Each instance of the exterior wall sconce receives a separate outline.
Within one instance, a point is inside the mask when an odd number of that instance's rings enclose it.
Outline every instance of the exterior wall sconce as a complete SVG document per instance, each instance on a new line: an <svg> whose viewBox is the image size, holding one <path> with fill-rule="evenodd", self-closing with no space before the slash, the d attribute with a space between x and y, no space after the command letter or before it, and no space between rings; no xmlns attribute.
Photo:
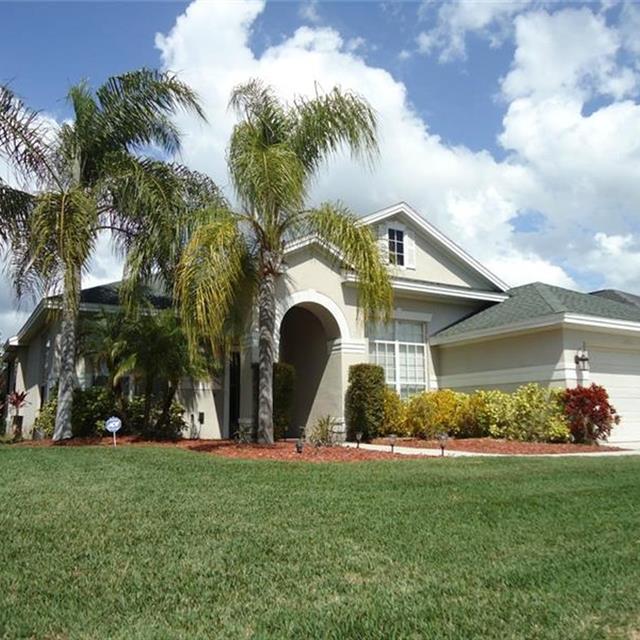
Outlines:
<svg viewBox="0 0 640 640"><path fill-rule="evenodd" d="M448 435L446 432L442 432L437 435L437 440L438 440L441 451L441 457L444 457L445 453L445 449L448 441Z"/></svg>
<svg viewBox="0 0 640 640"><path fill-rule="evenodd" d="M577 352L574 359L576 365L579 370L584 372L589 370L589 355L586 347L586 343L584 341L582 345Z"/></svg>
<svg viewBox="0 0 640 640"><path fill-rule="evenodd" d="M394 452L394 448L396 443L397 435L395 434L390 434L389 436L391 451L392 454Z"/></svg>

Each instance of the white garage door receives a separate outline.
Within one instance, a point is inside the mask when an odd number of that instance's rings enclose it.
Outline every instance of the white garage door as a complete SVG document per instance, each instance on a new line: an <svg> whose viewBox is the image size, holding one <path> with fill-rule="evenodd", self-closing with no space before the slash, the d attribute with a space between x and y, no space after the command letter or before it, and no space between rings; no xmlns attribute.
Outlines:
<svg viewBox="0 0 640 640"><path fill-rule="evenodd" d="M618 350L590 349L590 377L591 381L603 386L607 389L612 403L621 417L621 423L613 429L610 440L612 442L635 441L640 442L640 351L630 350Z"/></svg>

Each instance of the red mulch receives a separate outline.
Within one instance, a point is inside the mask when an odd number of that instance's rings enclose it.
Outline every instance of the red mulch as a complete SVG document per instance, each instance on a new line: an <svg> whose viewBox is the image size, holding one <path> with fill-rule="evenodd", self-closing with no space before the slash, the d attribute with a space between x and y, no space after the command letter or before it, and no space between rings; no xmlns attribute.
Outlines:
<svg viewBox="0 0 640 640"><path fill-rule="evenodd" d="M537 454L580 453L592 453L604 451L620 451L618 447L600 445L561 443L545 443L510 441L491 438L465 438L463 439L448 439L446 446L446 450L463 451L478 453L518 454L516 455ZM440 449L440 442L435 440L407 439L397 438L396 446L420 448ZM373 441L374 444L389 444L389 438L378 438Z"/></svg>
<svg viewBox="0 0 640 640"><path fill-rule="evenodd" d="M316 462L354 462L376 460L397 460L407 456L385 452L339 447L316 447L306 444L301 455L295 451L295 442L289 441L278 442L273 445L241 444L227 440L193 440L185 439L173 442L145 440L135 436L122 436L117 439L117 446L162 446L183 448L188 450L231 458ZM74 438L56 443L49 439L43 440L28 440L10 446L112 446L112 437Z"/></svg>

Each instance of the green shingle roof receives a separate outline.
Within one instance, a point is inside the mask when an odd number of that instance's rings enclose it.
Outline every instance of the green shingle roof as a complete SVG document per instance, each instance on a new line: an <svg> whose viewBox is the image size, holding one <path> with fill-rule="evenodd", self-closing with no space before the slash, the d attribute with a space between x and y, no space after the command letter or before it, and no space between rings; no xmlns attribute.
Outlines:
<svg viewBox="0 0 640 640"><path fill-rule="evenodd" d="M459 336L474 331L497 328L519 322L537 319L558 314L569 313L621 320L640 322L640 307L629 304L598 295L582 293L542 283L534 283L510 289L507 293L510 297L505 301L489 307L442 330L435 335L439 337Z"/></svg>

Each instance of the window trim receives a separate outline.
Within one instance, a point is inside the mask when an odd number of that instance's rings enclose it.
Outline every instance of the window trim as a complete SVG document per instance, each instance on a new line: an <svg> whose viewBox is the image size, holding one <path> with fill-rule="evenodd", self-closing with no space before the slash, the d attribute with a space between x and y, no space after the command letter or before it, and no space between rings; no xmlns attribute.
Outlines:
<svg viewBox="0 0 640 640"><path fill-rule="evenodd" d="M407 256L406 245L407 234L404 226L401 225L387 226L388 263L393 266L398 268L405 269L406 267ZM397 251L400 244L402 250L401 252ZM395 249L393 252L391 248L392 242ZM402 236L400 240L398 238L398 233ZM395 237L392 238L392 233ZM398 260L401 259L401 264Z"/></svg>
<svg viewBox="0 0 640 640"><path fill-rule="evenodd" d="M368 351L369 360L372 361L372 346L379 344L387 346L393 346L394 350L394 380L390 382L387 381L386 370L383 366L385 373L385 384L393 389L402 397L402 385L400 371L400 352L401 346L410 347L421 346L423 355L422 361L423 371L423 383L404 383L404 386L422 387L423 391L429 391L431 388L429 368L429 361L428 320L414 320L400 317L396 317L391 320L394 326L394 340L382 339L377 339L374 337L368 337L368 342L369 346ZM420 324L422 329L422 342L410 342L397 339L398 333L398 325L402 322L411 322L415 324ZM377 364L375 358L378 354L374 350L374 360L373 364Z"/></svg>

